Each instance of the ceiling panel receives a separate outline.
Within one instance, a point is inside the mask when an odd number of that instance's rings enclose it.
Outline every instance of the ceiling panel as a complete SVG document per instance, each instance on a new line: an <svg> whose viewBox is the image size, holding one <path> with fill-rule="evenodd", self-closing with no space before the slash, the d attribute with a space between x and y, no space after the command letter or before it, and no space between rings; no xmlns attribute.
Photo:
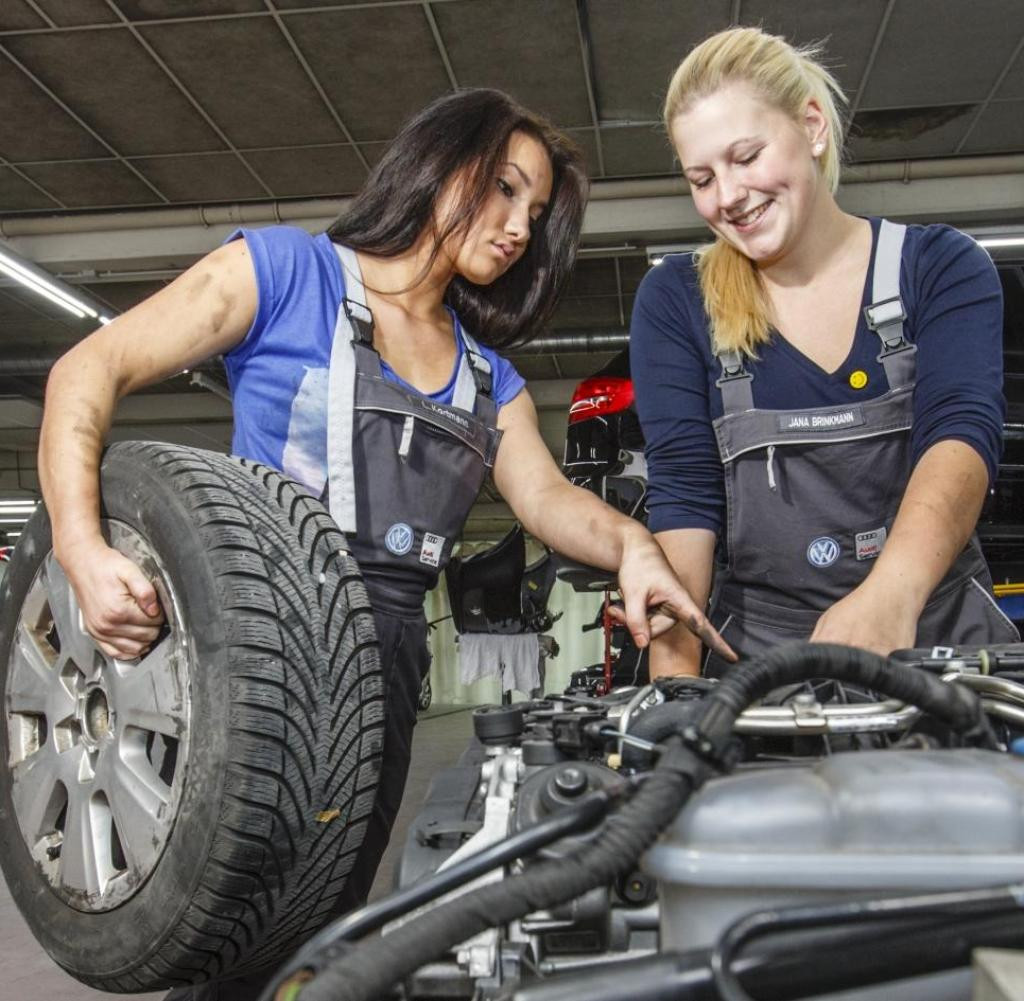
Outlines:
<svg viewBox="0 0 1024 1001"><path fill-rule="evenodd" d="M841 84L850 100L855 96L868 61L869 54L889 0L860 0L856 3L809 3L792 0L742 0L742 23L760 25L767 31L782 35L795 44L802 45L824 42L826 63Z"/></svg>
<svg viewBox="0 0 1024 1001"><path fill-rule="evenodd" d="M583 154L585 166L589 177L598 176L597 142L592 128L571 130L568 134L574 143L579 146Z"/></svg>
<svg viewBox="0 0 1024 1001"><path fill-rule="evenodd" d="M377 142L359 143L359 149L371 168L377 164L382 157L389 144L386 142Z"/></svg>
<svg viewBox="0 0 1024 1001"><path fill-rule="evenodd" d="M861 112L855 117L847 144L853 159L861 161L951 155L968 128L976 110L976 105L960 105L885 111Z"/></svg>
<svg viewBox="0 0 1024 1001"><path fill-rule="evenodd" d="M603 258L583 258L577 261L566 292L567 296L605 295L615 288L615 279L614 260Z"/></svg>
<svg viewBox="0 0 1024 1001"><path fill-rule="evenodd" d="M266 191L234 153L214 153L185 157L175 156L133 159L132 163L172 201L197 203L240 200L266 197Z"/></svg>
<svg viewBox="0 0 1024 1001"><path fill-rule="evenodd" d="M104 156L108 155L107 149L77 123L10 61L0 55L0 92L3 96L3 127L0 131L0 155L13 162L36 160Z"/></svg>
<svg viewBox="0 0 1024 1001"><path fill-rule="evenodd" d="M127 30L114 29L6 37L4 44L27 67L123 155L222 149L223 144Z"/></svg>
<svg viewBox="0 0 1024 1001"><path fill-rule="evenodd" d="M281 10L303 8L331 7L353 5L365 2L365 0L273 0L274 6ZM374 0L374 2L386 4L391 3L406 3L408 0Z"/></svg>
<svg viewBox="0 0 1024 1001"><path fill-rule="evenodd" d="M9 168L0 166L0 215L6 212L30 210L49 211L60 207L56 201L48 197L31 183Z"/></svg>
<svg viewBox="0 0 1024 1001"><path fill-rule="evenodd" d="M205 16L267 11L263 0L202 0L202 4L192 3L182 3L182 0L115 0L118 7L127 18L134 21L140 21L193 15L200 12ZM79 0L61 0L65 3L77 3Z"/></svg>
<svg viewBox="0 0 1024 1001"><path fill-rule="evenodd" d="M366 178L366 172L352 148L344 146L331 146L288 150L247 152L246 158L278 197L307 196L334 196L355 192Z"/></svg>
<svg viewBox="0 0 1024 1001"><path fill-rule="evenodd" d="M275 22L270 18L247 18L157 25L139 30L193 96L236 146L276 146L337 141L344 138ZM230 72L224 72L226 54L235 54L230 60Z"/></svg>
<svg viewBox="0 0 1024 1001"><path fill-rule="evenodd" d="M115 12L111 10L104 0L35 0L36 4L46 13L55 24L61 27L67 27L92 24L113 23L119 20Z"/></svg>
<svg viewBox="0 0 1024 1001"><path fill-rule="evenodd" d="M1014 151L1024 151L1024 101L993 103L984 111L968 137L962 152L968 154L975 154Z"/></svg>
<svg viewBox="0 0 1024 1001"><path fill-rule="evenodd" d="M436 6L433 10L459 86L495 87L507 91L527 106L564 128L592 123L576 26L575 4L570 0L518 0L514 5L502 0L464 0ZM532 67L529 73L522 72L525 65Z"/></svg>
<svg viewBox="0 0 1024 1001"><path fill-rule="evenodd" d="M556 330L599 329L620 328L619 304L614 285L604 291L609 294L579 298L567 296L562 299L551 325Z"/></svg>
<svg viewBox="0 0 1024 1001"><path fill-rule="evenodd" d="M27 165L20 169L61 200L78 206L105 207L151 204L155 205L164 204L162 200L120 161L108 160Z"/></svg>
<svg viewBox="0 0 1024 1001"><path fill-rule="evenodd" d="M995 95L995 99L1024 99L1024 51L1023 49L1008 71Z"/></svg>
<svg viewBox="0 0 1024 1001"><path fill-rule="evenodd" d="M84 331L75 317L31 292L14 285L0 286L0 342L7 348L16 340L24 345L23 353L38 352L46 343L66 343L79 338Z"/></svg>
<svg viewBox="0 0 1024 1001"><path fill-rule="evenodd" d="M645 256L636 257L624 257L619 259L620 275L623 291L630 293L635 292L646 274L651 269Z"/></svg>
<svg viewBox="0 0 1024 1001"><path fill-rule="evenodd" d="M418 5L291 15L284 20L335 108L357 141L390 139L413 113L451 88L423 11Z"/></svg>
<svg viewBox="0 0 1024 1001"><path fill-rule="evenodd" d="M661 124L633 127L605 128L601 130L607 176L635 176L647 174L668 174L677 171L674 154L661 126Z"/></svg>
<svg viewBox="0 0 1024 1001"><path fill-rule="evenodd" d="M1002 0L976 0L938 4L933 0L903 0L895 4L863 97L862 106L866 108L886 108L903 106L969 103L984 100L1024 32L1024 4Z"/></svg>
<svg viewBox="0 0 1024 1001"><path fill-rule="evenodd" d="M38 13L34 11L22 0L5 0L0 6L0 31L32 29L46 27L46 22Z"/></svg>
<svg viewBox="0 0 1024 1001"><path fill-rule="evenodd" d="M682 3L677 0L631 0L626 17L621 0L588 0L589 20L598 85L598 107L600 120L660 121L664 94L672 72L692 46L708 35L728 25L731 0L704 0L700 3Z"/></svg>

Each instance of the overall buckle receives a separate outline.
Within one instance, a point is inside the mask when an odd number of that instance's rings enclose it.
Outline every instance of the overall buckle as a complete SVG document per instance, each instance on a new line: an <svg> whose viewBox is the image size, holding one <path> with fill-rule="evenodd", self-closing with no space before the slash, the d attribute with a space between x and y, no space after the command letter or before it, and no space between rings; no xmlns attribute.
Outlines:
<svg viewBox="0 0 1024 1001"><path fill-rule="evenodd" d="M372 312L363 304L345 297L342 301L342 306L353 328L356 338L360 343L372 347L374 323Z"/></svg>
<svg viewBox="0 0 1024 1001"><path fill-rule="evenodd" d="M868 328L877 334L882 342L883 349L879 359L899 351L906 350L913 347L904 337L903 324L908 317L900 296L897 295L866 306L863 311ZM896 328L887 336L886 328Z"/></svg>

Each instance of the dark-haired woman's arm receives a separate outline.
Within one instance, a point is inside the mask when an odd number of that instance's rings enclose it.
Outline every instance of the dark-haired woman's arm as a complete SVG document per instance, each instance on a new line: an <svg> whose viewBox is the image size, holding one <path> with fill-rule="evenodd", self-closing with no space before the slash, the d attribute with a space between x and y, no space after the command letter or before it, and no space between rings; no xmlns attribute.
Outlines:
<svg viewBox="0 0 1024 1001"><path fill-rule="evenodd" d="M524 390L499 411L498 425L504 433L494 470L496 485L527 531L555 550L582 562L617 572L624 603L623 619L638 646L645 647L652 636L661 634L678 620L729 661L736 657L711 626L700 607L691 598L670 567L656 541L642 525L616 511L589 491L571 485L559 471L539 433L536 412L529 394ZM660 606L672 613L649 616L649 609Z"/></svg>
<svg viewBox="0 0 1024 1001"><path fill-rule="evenodd" d="M39 477L53 528L53 549L79 600L85 626L102 650L114 657L134 658L153 641L163 618L153 586L137 566L106 543L100 531L99 468L101 453L117 402L128 393L171 376L214 355L225 352L243 339L255 313L258 291L244 240L217 249L164 289L80 342L55 364L48 379L39 453Z"/></svg>

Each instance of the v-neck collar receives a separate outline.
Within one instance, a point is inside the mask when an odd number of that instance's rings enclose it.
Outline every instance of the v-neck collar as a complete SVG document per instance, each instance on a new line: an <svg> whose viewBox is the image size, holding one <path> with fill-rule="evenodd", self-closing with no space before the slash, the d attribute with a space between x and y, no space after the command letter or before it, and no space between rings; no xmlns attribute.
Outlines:
<svg viewBox="0 0 1024 1001"><path fill-rule="evenodd" d="M868 266L865 276L854 334L847 354L834 371L829 372L796 347L776 328L772 327L773 342L798 365L818 378L824 378L833 381L845 381L846 372L856 355L858 344L862 336L867 330L864 309L871 304L870 290L872 289L880 219L875 217L867 217L871 230L871 246Z"/></svg>
<svg viewBox="0 0 1024 1001"><path fill-rule="evenodd" d="M382 369L387 369L394 381L406 389L420 396L431 399L440 400L453 390L465 349L460 322L457 315L449 305L443 303L443 307L451 319L455 348L455 358L450 376L446 383L437 390L428 392L417 387L404 379L381 357L380 362ZM359 297L358 302L373 316L366 301L366 294L357 252L353 250L353 262L355 270L351 275L355 285L352 290ZM338 254L333 253L341 280L343 295L349 296L349 284L346 278L346 270Z"/></svg>

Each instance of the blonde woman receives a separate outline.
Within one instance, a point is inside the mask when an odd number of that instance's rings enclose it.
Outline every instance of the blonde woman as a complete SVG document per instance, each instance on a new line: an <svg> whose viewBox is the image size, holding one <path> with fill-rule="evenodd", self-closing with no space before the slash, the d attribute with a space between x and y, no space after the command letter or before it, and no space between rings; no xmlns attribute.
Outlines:
<svg viewBox="0 0 1024 1001"><path fill-rule="evenodd" d="M990 259L970 238L946 226L904 226L845 214L835 200L843 141L840 87L810 49L799 49L758 29L736 28L713 36L690 53L671 79L664 118L697 209L716 239L698 254L668 257L647 275L637 296L631 332L632 367L650 467L650 526L697 604L708 601L717 540L725 566L717 578L711 619L735 650L749 657L776 643L800 638L864 647L883 654L917 644L1015 641L1017 631L995 606L974 527L999 457L1003 414L1000 286ZM700 668L700 642L678 628L654 645L652 668L657 673L696 673ZM703 668L716 674L724 662L712 655Z"/></svg>

